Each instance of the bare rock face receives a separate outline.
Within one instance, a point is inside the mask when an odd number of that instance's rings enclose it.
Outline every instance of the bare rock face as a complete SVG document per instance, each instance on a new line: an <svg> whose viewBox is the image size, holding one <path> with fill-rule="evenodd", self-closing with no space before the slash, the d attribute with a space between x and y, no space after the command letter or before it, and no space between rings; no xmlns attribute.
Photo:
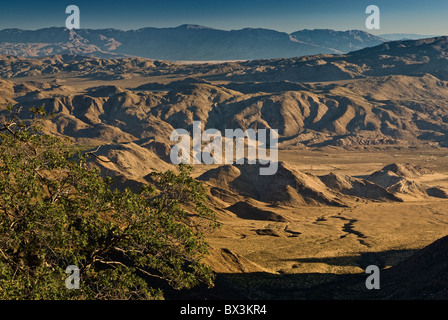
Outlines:
<svg viewBox="0 0 448 320"><path fill-rule="evenodd" d="M424 184L414 180L423 175L432 173L432 171L421 167L408 164L400 164L394 163L384 167L382 170L377 171L366 177L366 179L382 187L389 192L400 198L400 195L419 197L425 197L427 196L439 198L447 198L447 192L441 187L429 187Z"/></svg>
<svg viewBox="0 0 448 320"><path fill-rule="evenodd" d="M384 284L381 289L382 295L389 299L397 300L402 299L408 300L421 299L448 299L448 279L447 275L448 263L448 237L446 236L418 251L412 256L404 261L383 272L383 278L382 283Z"/></svg>
<svg viewBox="0 0 448 320"><path fill-rule="evenodd" d="M228 210L235 214L240 218L254 220L272 221L281 222L286 222L287 220L282 216L271 211L261 209L248 203L249 202L244 202L240 201L226 208Z"/></svg>
<svg viewBox="0 0 448 320"><path fill-rule="evenodd" d="M329 188L317 177L313 175L295 170L285 163L279 163L278 172L271 176L259 176L259 165L251 165L247 164L239 165L227 165L212 169L197 178L219 188L226 188L240 195L249 197L263 202L293 206L296 205L322 205L345 206L339 194Z"/></svg>

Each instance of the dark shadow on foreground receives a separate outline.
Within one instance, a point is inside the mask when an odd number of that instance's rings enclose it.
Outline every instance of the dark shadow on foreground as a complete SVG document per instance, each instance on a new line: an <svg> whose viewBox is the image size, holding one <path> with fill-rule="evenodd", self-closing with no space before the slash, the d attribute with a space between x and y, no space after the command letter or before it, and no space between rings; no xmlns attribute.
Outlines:
<svg viewBox="0 0 448 320"><path fill-rule="evenodd" d="M448 300L448 236L438 240L421 250L395 250L380 252L367 252L356 256L296 259L290 261L298 263L323 263L340 266L357 266L365 270L368 265L377 265L380 269L380 290L366 288L366 281L370 274L363 273L351 274L307 273L292 273L276 274L266 273L218 274L216 280L214 288L210 289L198 287L191 290L177 291L166 291L166 299L183 300L195 299L204 300L424 300Z"/></svg>

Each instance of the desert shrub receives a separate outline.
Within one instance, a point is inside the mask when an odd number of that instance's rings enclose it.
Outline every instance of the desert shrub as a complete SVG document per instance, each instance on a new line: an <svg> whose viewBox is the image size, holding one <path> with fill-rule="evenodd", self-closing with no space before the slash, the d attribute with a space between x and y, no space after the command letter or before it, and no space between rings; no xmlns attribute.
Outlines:
<svg viewBox="0 0 448 320"><path fill-rule="evenodd" d="M213 270L202 261L208 247L203 235L203 228L218 226L213 213L206 205L206 188L190 176L191 167L181 165L178 171L157 172L153 174L153 185L146 185L138 194L129 190L119 191L110 187L111 179L102 177L98 169L92 169L87 166L88 154L79 150L68 140L54 135L42 133L36 120L26 124L18 118L11 108L3 119L0 134L0 299L163 299L163 293L158 284L165 283L176 289L190 288L200 283L212 286L214 277ZM64 272L69 265L76 265L80 270L80 289L66 289L65 279L69 276ZM33 114L43 114L43 109L34 109Z"/></svg>

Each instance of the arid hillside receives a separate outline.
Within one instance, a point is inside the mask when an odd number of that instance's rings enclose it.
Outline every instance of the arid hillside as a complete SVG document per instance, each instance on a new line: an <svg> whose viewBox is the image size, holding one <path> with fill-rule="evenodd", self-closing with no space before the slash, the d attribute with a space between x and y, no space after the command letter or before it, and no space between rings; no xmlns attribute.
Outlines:
<svg viewBox="0 0 448 320"><path fill-rule="evenodd" d="M82 141L129 142L151 137L168 143L171 131L178 128L190 129L194 121L201 121L205 128L215 128L223 132L226 128L257 129L262 128L277 129L280 136L280 147L287 148L319 147L329 145L343 147L388 146L406 147L413 146L446 146L448 125L448 83L428 74L423 76L386 76L339 83L324 83L308 84L284 82L271 84L273 89L257 88L258 84L218 84L192 79L161 85L150 83L133 87L125 87L114 85L103 85L82 89L72 86L61 79L49 82L39 82L2 80L2 103L22 106L24 111L33 106L44 106L47 112L55 114L57 120L46 127L50 130L68 135Z"/></svg>
<svg viewBox="0 0 448 320"><path fill-rule="evenodd" d="M64 55L55 55L34 59L7 55L0 56L0 107L3 112L8 105L21 108L21 117L30 118L29 107L43 107L52 117L42 122L45 132L68 136L85 150L95 154L90 164L99 167L103 174L114 177L114 187L138 189L140 185L150 182L150 173L156 170L176 169L169 158L174 142L169 140L173 130L182 128L192 132L193 121L201 121L204 129L277 129L279 134L278 169L272 176L259 175L260 163L195 165L193 175L210 189L209 200L224 228L206 236L212 246L208 261L221 276L247 298L282 299L343 298L370 297L415 298L414 290L421 289L438 297L446 296L446 292L432 284L447 265L436 259L428 277L418 275L426 265L420 260L446 252L445 239L419 253L421 249L446 235L448 186L448 37L439 37L412 41L398 41L344 54L306 56L297 58L219 63L185 64L138 58L111 59ZM388 295L370 295L358 282L368 264L381 266ZM394 273L401 273L411 283L399 291ZM403 266L407 258L411 267Z"/></svg>

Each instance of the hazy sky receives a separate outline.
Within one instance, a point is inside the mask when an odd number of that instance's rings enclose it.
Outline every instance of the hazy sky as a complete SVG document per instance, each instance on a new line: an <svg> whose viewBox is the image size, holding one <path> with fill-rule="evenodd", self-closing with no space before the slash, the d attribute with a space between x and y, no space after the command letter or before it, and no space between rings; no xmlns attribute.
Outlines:
<svg viewBox="0 0 448 320"><path fill-rule="evenodd" d="M66 17L65 8L71 4L78 5L81 13L81 28L114 28L126 30L148 27L172 27L184 24L197 24L225 30L240 29L245 27L274 29L279 31L290 32L305 29L325 28L338 30L361 29L375 34L392 33L414 33L431 35L440 34L448 35L448 0L354 0L350 1L324 0L200 0L165 0L161 1L143 0L112 1L98 0L18 0L10 1L2 0L0 4L0 29L11 28L34 29L55 26L64 26ZM372 4L377 5L381 11L381 30L366 30L365 21L368 16L365 12L366 7Z"/></svg>

